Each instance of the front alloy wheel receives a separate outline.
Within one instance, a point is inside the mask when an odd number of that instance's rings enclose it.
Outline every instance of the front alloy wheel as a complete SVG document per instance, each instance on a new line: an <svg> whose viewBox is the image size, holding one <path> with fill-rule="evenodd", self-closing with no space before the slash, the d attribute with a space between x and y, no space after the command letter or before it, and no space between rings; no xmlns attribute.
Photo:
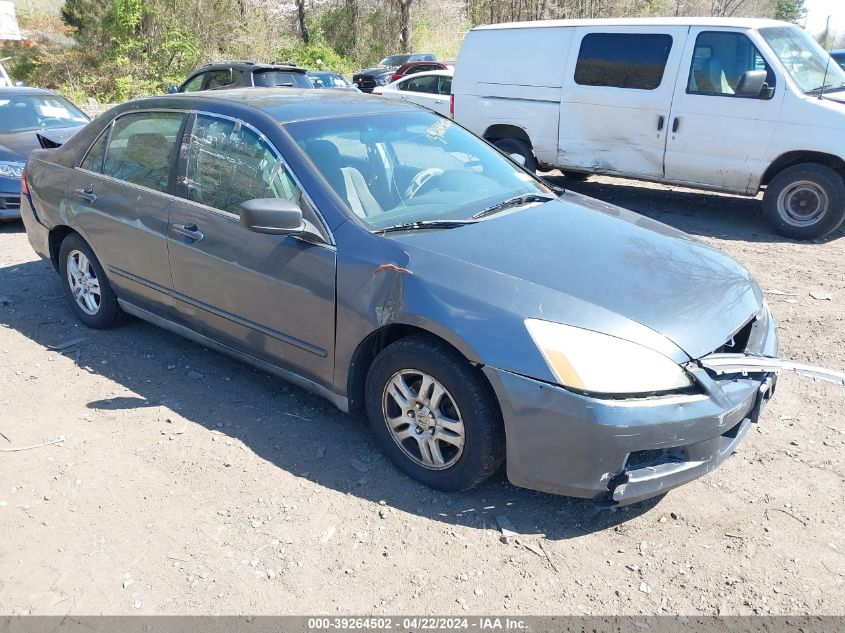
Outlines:
<svg viewBox="0 0 845 633"><path fill-rule="evenodd" d="M482 482L499 469L505 456L505 440L501 414L494 392L481 371L472 365L455 349L429 335L419 334L403 338L389 345L378 354L369 369L365 387L365 398L369 424L377 444L397 467L413 478L434 488L450 491L466 490Z"/></svg>
<svg viewBox="0 0 845 633"><path fill-rule="evenodd" d="M440 382L425 372L407 368L396 373L385 386L382 401L383 414L392 437L407 457L423 467L436 470L448 468L460 459L464 444L464 422L453 398Z"/></svg>

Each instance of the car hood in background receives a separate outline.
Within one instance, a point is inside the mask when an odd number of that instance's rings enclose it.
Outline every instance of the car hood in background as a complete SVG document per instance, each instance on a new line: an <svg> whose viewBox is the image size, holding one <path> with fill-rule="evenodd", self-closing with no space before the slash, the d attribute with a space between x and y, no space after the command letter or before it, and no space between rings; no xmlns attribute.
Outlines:
<svg viewBox="0 0 845 633"><path fill-rule="evenodd" d="M702 357L726 343L734 333L761 309L762 294L746 270L733 259L677 230L640 215L580 195L568 193L558 200L486 219L475 224L454 229L397 233L391 236L404 245L409 257L409 267L414 270L414 249L419 249L510 277L512 294L488 299L528 317L567 323L566 298L576 299L579 305L591 304L662 334L692 358ZM537 293L524 291L522 284L543 288L555 295L554 300L543 301ZM452 267L456 275L473 275L473 270L460 271L460 264Z"/></svg>
<svg viewBox="0 0 845 633"><path fill-rule="evenodd" d="M0 134L0 160L18 160L25 163L31 151L42 147L37 135L40 135L59 146L84 126L73 126L71 127L33 130L8 134Z"/></svg>

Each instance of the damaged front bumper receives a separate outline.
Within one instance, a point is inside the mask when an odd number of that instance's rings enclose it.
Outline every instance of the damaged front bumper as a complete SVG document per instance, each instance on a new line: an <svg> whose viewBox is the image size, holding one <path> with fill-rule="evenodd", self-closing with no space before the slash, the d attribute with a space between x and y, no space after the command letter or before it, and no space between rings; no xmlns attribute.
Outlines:
<svg viewBox="0 0 845 633"><path fill-rule="evenodd" d="M630 504L658 495L701 476L714 469L732 454L751 425L756 422L776 387L777 373L764 371L721 375L704 367L703 360L688 363L687 369L701 388L695 393L619 400L601 399L575 393L557 386L491 367L483 368L501 403L506 432L508 477L513 484L550 493L593 499L600 503L614 505ZM755 323L748 344L749 352L773 358L777 352L777 337L774 321L766 314Z"/></svg>

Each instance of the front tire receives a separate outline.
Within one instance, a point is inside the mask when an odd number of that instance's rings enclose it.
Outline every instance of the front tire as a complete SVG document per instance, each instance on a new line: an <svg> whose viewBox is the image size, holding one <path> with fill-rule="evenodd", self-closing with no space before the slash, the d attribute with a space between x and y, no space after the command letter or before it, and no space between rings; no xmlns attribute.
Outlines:
<svg viewBox="0 0 845 633"><path fill-rule="evenodd" d="M778 234L795 239L804 240L822 237L837 229L845 219L845 182L840 174L825 165L813 163L806 163L790 167L777 174L768 185L763 200L764 216Z"/></svg>
<svg viewBox="0 0 845 633"><path fill-rule="evenodd" d="M431 487L446 491L467 490L479 484L496 472L504 461L505 447L501 415L492 390L481 373L455 350L427 336L415 335L392 343L378 355L369 370L366 382L366 405L369 424L379 446L398 468L413 478Z"/></svg>
<svg viewBox="0 0 845 633"><path fill-rule="evenodd" d="M79 235L71 234L62 241L59 253L59 265L63 288L73 311L79 320L89 327L96 329L108 329L116 324L121 314L116 295L113 291L102 267L89 245Z"/></svg>
<svg viewBox="0 0 845 633"><path fill-rule="evenodd" d="M526 142L520 139L512 138L506 138L495 141L494 144L498 149L508 156L515 154L521 156L524 160L523 167L532 173L536 173L538 166L537 160L530 145Z"/></svg>

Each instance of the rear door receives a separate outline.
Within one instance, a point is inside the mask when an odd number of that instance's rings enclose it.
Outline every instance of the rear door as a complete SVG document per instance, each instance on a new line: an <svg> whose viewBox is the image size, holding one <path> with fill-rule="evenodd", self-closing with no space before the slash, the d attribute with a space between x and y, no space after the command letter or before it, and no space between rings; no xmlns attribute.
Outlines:
<svg viewBox="0 0 845 633"><path fill-rule="evenodd" d="M441 77L437 75L412 76L401 82L397 87L401 99L418 104L445 115L449 117L450 105L451 79L442 85L450 91L446 94L441 94Z"/></svg>
<svg viewBox="0 0 845 633"><path fill-rule="evenodd" d="M774 132L784 94L783 82L751 39L752 32L739 29L692 28L675 90L666 155L666 179L740 193L756 192L759 177L767 168L766 150ZM767 83L773 93L748 97L736 96L735 91L743 74L751 70L767 70Z"/></svg>
<svg viewBox="0 0 845 633"><path fill-rule="evenodd" d="M667 125L675 82L688 30L687 26L577 27L566 71L559 126L558 161L559 166L582 170L658 179L662 178Z"/></svg>
<svg viewBox="0 0 845 633"><path fill-rule="evenodd" d="M326 384L332 379L335 324L335 283L336 249L329 244L308 242L293 236L277 236L250 232L239 222L239 204L255 198L285 197L299 203L305 217L316 226L323 224L279 153L256 129L234 119L206 114L196 114L181 152L179 199L174 200L168 236L173 282L181 317L190 327L236 349Z"/></svg>
<svg viewBox="0 0 845 633"><path fill-rule="evenodd" d="M169 192L176 181L174 177L177 141L184 117L181 112L139 112L119 116L97 139L71 177L68 188L68 200L71 213L108 273L110 280L120 296L145 309L158 313L173 314L172 285L166 240L166 236L171 199Z"/></svg>

